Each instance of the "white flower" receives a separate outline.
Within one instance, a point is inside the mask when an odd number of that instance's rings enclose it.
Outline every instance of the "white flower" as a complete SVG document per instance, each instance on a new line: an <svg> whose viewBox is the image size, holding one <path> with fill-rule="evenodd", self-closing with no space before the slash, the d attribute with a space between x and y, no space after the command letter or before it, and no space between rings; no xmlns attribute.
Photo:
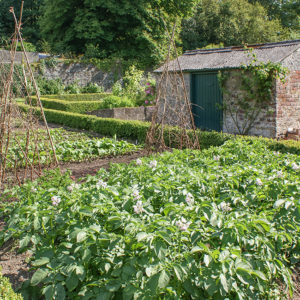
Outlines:
<svg viewBox="0 0 300 300"><path fill-rule="evenodd" d="M277 152L274 151L273 153L274 155L279 156L280 154L281 153L277 151Z"/></svg>
<svg viewBox="0 0 300 300"><path fill-rule="evenodd" d="M139 159L136 160L136 165L141 165L142 163L143 162Z"/></svg>
<svg viewBox="0 0 300 300"><path fill-rule="evenodd" d="M103 181L101 179L97 182L96 187L99 188L104 188L104 190L107 186L107 183Z"/></svg>
<svg viewBox="0 0 300 300"><path fill-rule="evenodd" d="M278 178L282 178L283 176L283 172L281 171L277 171L277 176Z"/></svg>
<svg viewBox="0 0 300 300"><path fill-rule="evenodd" d="M31 192L37 192L37 189L34 187L32 187L31 190Z"/></svg>
<svg viewBox="0 0 300 300"><path fill-rule="evenodd" d="M151 168L155 168L157 166L157 162L158 161L155 160L151 161L149 165Z"/></svg>
<svg viewBox="0 0 300 300"><path fill-rule="evenodd" d="M133 206L134 211L136 214L140 214L144 211L142 203L142 201L137 201L136 205Z"/></svg>
<svg viewBox="0 0 300 300"><path fill-rule="evenodd" d="M294 162L293 161L292 165L291 165L293 170L295 170L295 171L300 169L300 166Z"/></svg>
<svg viewBox="0 0 300 300"><path fill-rule="evenodd" d="M194 203L194 198L192 194L190 193L189 193L186 195L186 199L185 200L188 205L193 205Z"/></svg>
<svg viewBox="0 0 300 300"><path fill-rule="evenodd" d="M218 154L217 156L213 156L213 158L215 161L219 161L220 160L220 156Z"/></svg>
<svg viewBox="0 0 300 300"><path fill-rule="evenodd" d="M61 198L58 196L54 196L51 198L52 204L52 205L56 206L61 202Z"/></svg>
<svg viewBox="0 0 300 300"><path fill-rule="evenodd" d="M264 185L263 184L260 178L257 178L256 180L256 184L260 186Z"/></svg>
<svg viewBox="0 0 300 300"><path fill-rule="evenodd" d="M219 207L222 211L227 212L231 211L233 209L229 206L231 205L225 202L223 202L219 204Z"/></svg>
<svg viewBox="0 0 300 300"><path fill-rule="evenodd" d="M134 190L132 194L134 198L134 200L139 200L141 197L141 195L140 195L138 190Z"/></svg>
<svg viewBox="0 0 300 300"><path fill-rule="evenodd" d="M70 193L71 192L75 189L77 189L81 186L78 184L72 183L71 185L67 187L67 189Z"/></svg>
<svg viewBox="0 0 300 300"><path fill-rule="evenodd" d="M186 219L182 217L181 220L176 221L176 223L175 223L178 228L182 231L187 231L188 227L190 226L191 222L187 222L187 220Z"/></svg>

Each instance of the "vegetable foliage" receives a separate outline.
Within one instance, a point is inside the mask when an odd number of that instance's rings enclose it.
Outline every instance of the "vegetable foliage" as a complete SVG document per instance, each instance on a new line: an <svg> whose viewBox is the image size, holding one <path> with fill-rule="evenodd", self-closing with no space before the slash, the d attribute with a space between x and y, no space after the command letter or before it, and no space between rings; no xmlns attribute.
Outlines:
<svg viewBox="0 0 300 300"><path fill-rule="evenodd" d="M223 146L201 151L184 150L143 159L127 165L114 165L109 172L101 169L96 177L89 176L83 184L74 184L68 176L54 173L45 180L28 184L11 192L11 196L17 196L20 202L4 206L3 211L8 223L1 235L2 243L12 238L18 239L21 250L31 249L33 253L31 264L35 272L30 281L24 286L23 295L37 296L43 294L47 299L147 299L283 299L287 293L279 288L279 282L283 283L292 295L292 287L290 267L299 261L299 240L300 156L269 151L264 143L257 141L250 144L244 141L226 141Z"/></svg>

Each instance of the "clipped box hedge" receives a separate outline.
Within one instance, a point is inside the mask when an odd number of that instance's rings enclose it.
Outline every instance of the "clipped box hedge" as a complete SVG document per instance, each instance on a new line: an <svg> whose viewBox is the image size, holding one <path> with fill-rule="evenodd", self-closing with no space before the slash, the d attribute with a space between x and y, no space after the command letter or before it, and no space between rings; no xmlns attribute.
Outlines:
<svg viewBox="0 0 300 300"><path fill-rule="evenodd" d="M84 113L102 108L103 105L101 101L68 101L57 99L50 99L43 97L41 97L41 101L44 108L62 111L69 112L80 113ZM33 97L32 97L32 104L36 106L37 98Z"/></svg>
<svg viewBox="0 0 300 300"><path fill-rule="evenodd" d="M125 138L138 141L140 143L145 143L147 132L150 126L149 122L123 120L107 118L101 118L94 116L60 111L48 109L44 109L45 114L48 122L59 124L73 128L82 129L98 133L107 136L112 136L116 135L121 138ZM263 142L271 149L275 151L286 152L300 155L300 141L286 140L278 141L271 139L261 137L241 136L223 133L221 132L211 132L196 130L199 137L200 147L204 149L214 146L221 146L226 141L232 139L243 139L252 142L259 140ZM179 128L175 127L166 126L165 137L166 145L176 148L180 141L176 141L174 137L178 136ZM27 111L29 106L20 103L19 106L22 110ZM38 115L39 113L39 109L35 108Z"/></svg>
<svg viewBox="0 0 300 300"><path fill-rule="evenodd" d="M42 96L43 98L60 100L71 101L97 101L101 100L106 97L112 94L110 93L94 93L90 94L86 93L88 94L71 94L53 95L44 95Z"/></svg>

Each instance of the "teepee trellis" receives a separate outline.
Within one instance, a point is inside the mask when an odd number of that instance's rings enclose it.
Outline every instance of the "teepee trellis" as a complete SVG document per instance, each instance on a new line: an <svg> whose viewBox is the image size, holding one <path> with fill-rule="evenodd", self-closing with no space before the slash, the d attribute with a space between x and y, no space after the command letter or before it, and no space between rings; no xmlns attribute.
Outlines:
<svg viewBox="0 0 300 300"><path fill-rule="evenodd" d="M168 53L161 73L157 87L156 106L152 118L152 122L149 130L147 134L147 138L146 143L150 149L161 151L167 148L165 141L168 140L169 146L176 145L179 149L188 148L199 149L200 145L194 122L194 119L184 77L179 60L175 40L176 24L175 22L171 35L166 26L166 30L169 40ZM175 59L171 61L171 55L173 51ZM176 125L176 128L172 127L169 125Z"/></svg>
<svg viewBox="0 0 300 300"><path fill-rule="evenodd" d="M23 0L22 2L19 21L18 21L13 8L9 9L13 17L15 25L15 31L12 37L10 53L10 63L1 62L0 57L0 77L1 81L0 88L0 188L6 183L16 183L21 184L28 178L33 178L42 174L42 170L47 166L58 166L58 161L53 140L48 125L40 99L40 95L28 57L25 49L21 31L21 23L23 7ZM22 61L16 68L16 56L18 42L22 50ZM15 98L20 96L26 99L27 106L23 106L21 110ZM35 93L36 107L32 106L32 90ZM36 114L38 110L41 117L41 123ZM40 154L43 150L43 161Z"/></svg>

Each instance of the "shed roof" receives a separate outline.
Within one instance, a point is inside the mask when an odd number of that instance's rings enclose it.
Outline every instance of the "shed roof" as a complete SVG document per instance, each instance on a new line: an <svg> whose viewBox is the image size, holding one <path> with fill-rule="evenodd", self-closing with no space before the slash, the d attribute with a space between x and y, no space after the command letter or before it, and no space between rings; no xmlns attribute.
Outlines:
<svg viewBox="0 0 300 300"><path fill-rule="evenodd" d="M179 61L182 71L213 70L237 68L249 63L253 59L248 55L248 51L242 46L230 47L214 49L205 49L186 51L183 55L179 57ZM291 41L287 41L272 43L248 45L248 49L253 47L253 53L256 54L257 60L265 62L270 61L275 62L286 62L285 65L294 69L300 69L300 61L295 61L295 59L287 59L291 56L295 54L295 52L300 53L300 40L293 40ZM180 70L177 62L174 60L169 63L169 70L176 71ZM154 71L157 72L163 72L164 68L164 65Z"/></svg>

